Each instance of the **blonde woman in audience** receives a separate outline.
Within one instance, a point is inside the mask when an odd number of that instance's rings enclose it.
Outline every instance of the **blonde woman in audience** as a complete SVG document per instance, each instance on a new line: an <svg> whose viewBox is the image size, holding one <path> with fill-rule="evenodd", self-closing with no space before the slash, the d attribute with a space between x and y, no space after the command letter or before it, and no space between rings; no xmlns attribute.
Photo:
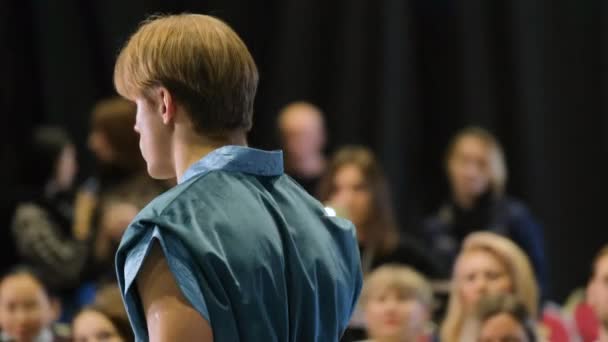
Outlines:
<svg viewBox="0 0 608 342"><path fill-rule="evenodd" d="M415 342L428 341L430 336L428 329L433 303L433 297L431 287L422 275L410 268L394 264L389 264L380 267L366 277L359 303L364 315L369 339L376 342Z"/></svg>
<svg viewBox="0 0 608 342"><path fill-rule="evenodd" d="M526 254L512 241L497 234L486 232L479 232L472 234L465 239L462 250L456 260L453 275L451 292L446 316L441 328L440 336L443 342L460 341L473 341L475 335L474 312L480 300L489 295L508 294L512 295L525 306L531 317L535 319L540 318L541 323L539 329L549 342L570 341L572 332L559 313L554 309L549 307L539 316L539 299L537 282Z"/></svg>
<svg viewBox="0 0 608 342"><path fill-rule="evenodd" d="M479 324L478 342L501 342L505 341L512 342L533 342L537 341L535 330L535 324L529 315L525 305L519 301L512 295L498 295L485 297L479 304L477 315Z"/></svg>
<svg viewBox="0 0 608 342"><path fill-rule="evenodd" d="M475 309L481 299L487 295L510 293L525 306L531 317L538 317L538 289L532 268L528 259L521 249L508 239L492 233L480 232L472 234L464 240L462 249L455 263L452 281L452 287L446 316L440 330L441 342L474 341L476 335L474 320Z"/></svg>
<svg viewBox="0 0 608 342"><path fill-rule="evenodd" d="M117 342L130 342L135 340L122 302L119 287L110 285L101 289L97 295L94 304L82 310L75 318L73 324L73 338L74 342L92 342L96 341Z"/></svg>

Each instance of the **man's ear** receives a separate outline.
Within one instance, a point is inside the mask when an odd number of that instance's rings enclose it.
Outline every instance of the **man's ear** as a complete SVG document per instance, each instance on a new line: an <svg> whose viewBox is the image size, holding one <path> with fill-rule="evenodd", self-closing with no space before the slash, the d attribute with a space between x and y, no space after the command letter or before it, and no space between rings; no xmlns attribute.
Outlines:
<svg viewBox="0 0 608 342"><path fill-rule="evenodd" d="M176 116L177 108L174 97L168 89L164 87L159 87L158 90L160 99L159 106L160 106L159 110L161 114L162 118L164 124L167 125L174 121Z"/></svg>

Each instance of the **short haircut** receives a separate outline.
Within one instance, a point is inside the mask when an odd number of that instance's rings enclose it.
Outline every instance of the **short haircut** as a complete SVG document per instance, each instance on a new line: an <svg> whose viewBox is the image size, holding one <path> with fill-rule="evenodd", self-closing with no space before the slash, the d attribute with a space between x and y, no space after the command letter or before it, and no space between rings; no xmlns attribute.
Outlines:
<svg viewBox="0 0 608 342"><path fill-rule="evenodd" d="M390 290L395 290L419 302L428 308L432 310L433 302L433 293L430 285L424 277L413 269L409 267L396 264L388 264L380 267L370 273L365 279L364 284L360 298L360 303L364 307L374 293Z"/></svg>
<svg viewBox="0 0 608 342"><path fill-rule="evenodd" d="M480 326L489 319L501 314L506 314L513 318L521 325L527 336L529 341L533 342L537 340L535 335L534 320L532 320L526 306L512 295L497 295L493 296L488 296L482 299L478 305L477 310L477 319L479 320Z"/></svg>
<svg viewBox="0 0 608 342"><path fill-rule="evenodd" d="M220 20L211 16L196 14L179 14L181 15L155 16L144 21L139 28L130 38L118 56L114 72L114 83L119 94L130 99L140 96L149 99L149 91L158 85L167 88L176 101L187 111L198 133L213 137L223 137L237 130L248 131L252 125L253 105L258 82L258 73L257 68L246 46L236 33L226 24Z"/></svg>

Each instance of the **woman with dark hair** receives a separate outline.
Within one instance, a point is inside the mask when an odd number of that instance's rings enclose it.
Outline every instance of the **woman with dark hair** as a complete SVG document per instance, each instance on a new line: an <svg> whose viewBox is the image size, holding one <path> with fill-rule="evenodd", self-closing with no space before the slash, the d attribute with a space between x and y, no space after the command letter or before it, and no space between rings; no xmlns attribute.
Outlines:
<svg viewBox="0 0 608 342"><path fill-rule="evenodd" d="M42 280L38 272L26 266L18 266L3 276L0 282L0 341L21 342L53 342L69 341L69 328L63 325L54 323L58 318L61 304L53 292Z"/></svg>
<svg viewBox="0 0 608 342"><path fill-rule="evenodd" d="M139 210L166 188L163 184L150 178L147 174L144 160L139 150L139 137L134 130L136 109L135 104L122 98L111 98L99 102L93 109L88 145L96 157L97 166L95 176L88 179L76 197L75 222L75 231L86 233L90 231L94 237L90 260L91 264L89 278L96 282L106 283L115 281L114 254L124 231Z"/></svg>
<svg viewBox="0 0 608 342"><path fill-rule="evenodd" d="M385 264L395 264L408 265L430 278L437 277L437 267L429 256L412 237L400 233L394 215L389 186L382 169L372 152L365 147L353 146L347 146L337 151L329 163L325 173L320 182L319 199L337 212L337 215L346 217L355 225L360 251L362 268L364 275ZM355 313L349 328L341 340L343 342L360 340L364 335L364 323L360 307Z"/></svg>
<svg viewBox="0 0 608 342"><path fill-rule="evenodd" d="M431 278L437 275L436 266L429 256L412 237L400 233L394 215L388 183L380 166L372 152L367 148L355 146L341 148L332 158L325 174L321 181L319 192L320 200L332 207L352 221L356 228L361 254L364 275L382 264L391 263L407 264Z"/></svg>
<svg viewBox="0 0 608 342"><path fill-rule="evenodd" d="M478 320L479 328L477 342L496 342L500 341L523 342L537 342L536 323L527 310L526 306L511 295L500 295L486 297L480 302L478 310Z"/></svg>
<svg viewBox="0 0 608 342"><path fill-rule="evenodd" d="M468 127L457 133L448 146L445 159L445 166L451 192L449 198L434 215L425 220L422 228L431 253L442 266L442 278L449 278L453 263L465 237L474 231L488 231L508 237L518 244L529 256L542 289L546 282L546 269L544 249L544 238L542 230L527 208L520 202L505 195L505 186L507 178L507 170L502 149L497 139L487 130L477 127Z"/></svg>
<svg viewBox="0 0 608 342"><path fill-rule="evenodd" d="M43 282L56 291L70 291L78 286L87 251L86 234L78 234L73 230L72 219L72 199L70 193L77 168L74 146L65 132L58 127L42 127L35 130L29 146L30 150L26 156L22 171L23 177L19 201L13 218L12 231L18 253L24 263L39 273Z"/></svg>
<svg viewBox="0 0 608 342"><path fill-rule="evenodd" d="M130 342L134 341L134 335L131 327L121 299L120 291L117 286L108 286L100 290L94 304L83 309L75 318L73 322L73 342L92 342L96 341L117 342Z"/></svg>

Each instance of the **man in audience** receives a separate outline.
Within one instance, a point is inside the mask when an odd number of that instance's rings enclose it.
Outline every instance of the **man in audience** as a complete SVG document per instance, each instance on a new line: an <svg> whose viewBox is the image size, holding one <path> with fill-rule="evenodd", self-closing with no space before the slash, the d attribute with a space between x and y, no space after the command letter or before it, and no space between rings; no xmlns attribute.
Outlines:
<svg viewBox="0 0 608 342"><path fill-rule="evenodd" d="M317 184L325 169L326 161L323 152L326 142L326 134L324 120L321 110L312 104L307 102L293 102L282 109L279 115L278 121L278 125L281 142L285 155L285 161L286 173L292 177L310 193L315 194Z"/></svg>
<svg viewBox="0 0 608 342"><path fill-rule="evenodd" d="M140 147L150 175L157 179L178 178L178 185L158 197L139 213L126 231L116 256L117 273L130 320L138 340L167 341L337 341L348 324L361 287L361 270L354 228L350 222L326 214L323 206L283 174L282 153L247 148L246 135L252 125L253 102L258 82L257 68L246 46L230 27L216 18L195 14L184 14L157 18L144 22L119 54L115 69L114 82L119 93L137 104L135 129L140 135Z"/></svg>
<svg viewBox="0 0 608 342"><path fill-rule="evenodd" d="M608 246L604 246L600 251L596 257L593 264L593 274L587 289L587 300L589 304L594 310L600 323L599 334L599 342L608 342Z"/></svg>

